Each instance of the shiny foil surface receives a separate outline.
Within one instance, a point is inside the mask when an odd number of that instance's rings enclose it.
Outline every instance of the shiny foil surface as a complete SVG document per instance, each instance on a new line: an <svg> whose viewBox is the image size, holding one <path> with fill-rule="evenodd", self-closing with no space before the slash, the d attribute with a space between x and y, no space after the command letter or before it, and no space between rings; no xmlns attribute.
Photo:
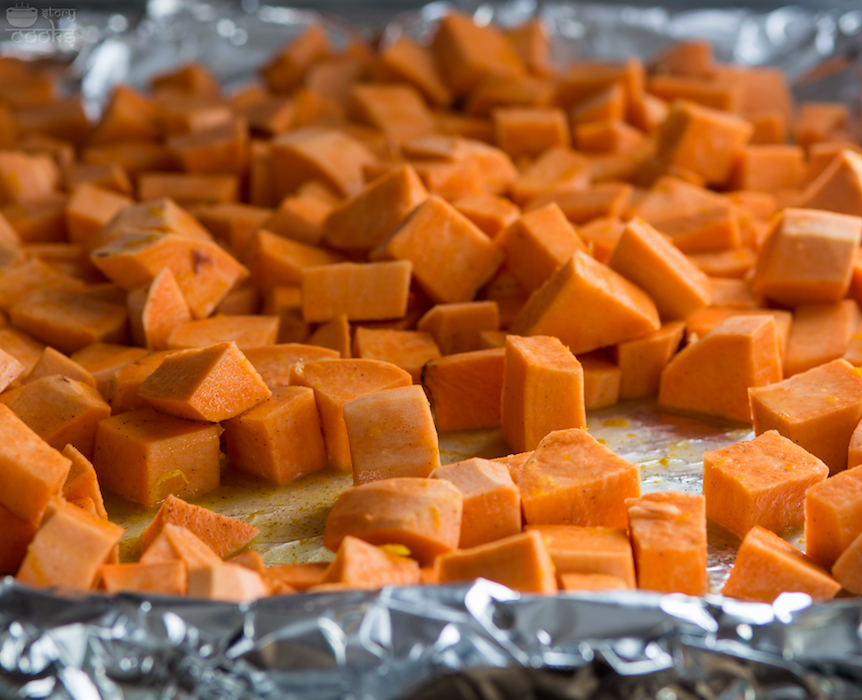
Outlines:
<svg viewBox="0 0 862 700"><path fill-rule="evenodd" d="M27 589L8 578L0 584L0 698L368 698L543 697L575 700L625 698L740 700L862 697L862 604L850 598L815 605L803 594L784 594L772 605L740 603L717 595L734 561L736 541L711 530L709 560L711 594L702 599L634 591L542 597L523 596L484 580L469 586L386 589L382 591L284 596L241 606L183 599L81 596ZM767 11L733 8L678 10L649 6L517 1L493 4L433 3L419 11L393 17L387 24L363 23L361 10L350 4L350 23L337 17L247 0L240 5L151 0L142 16L105 7L58 20L62 42L0 36L0 49L17 54L58 58L65 66L66 88L82 92L94 117L116 83L144 86L151 76L187 60L206 62L229 91L255 79L257 66L313 22L322 22L336 45L344 45L356 32L388 42L403 34L428 39L438 18L451 6L472 11L477 21L513 25L540 14L553 37L554 59L561 65L574 59L647 57L673 40L701 36L713 40L718 61L779 65L787 71L799 99L838 99L858 108L862 99L862 8L849 4L818 8L788 5ZM751 430L660 413L650 401L617 406L589 415L589 431L621 456L641 466L643 490L701 490L702 452L753 437ZM269 564L329 559L319 540L328 508L352 480L343 473L323 472L278 489L228 475L223 486L197 502L254 524L262 530L254 546ZM497 431L440 436L444 464L473 456L496 457L507 453ZM127 528L123 557L134 556L136 538L153 514L108 498L111 517ZM467 669L468 674L452 682L440 676ZM788 540L800 545L802 533L788 533ZM549 668L567 672L539 677Z"/></svg>

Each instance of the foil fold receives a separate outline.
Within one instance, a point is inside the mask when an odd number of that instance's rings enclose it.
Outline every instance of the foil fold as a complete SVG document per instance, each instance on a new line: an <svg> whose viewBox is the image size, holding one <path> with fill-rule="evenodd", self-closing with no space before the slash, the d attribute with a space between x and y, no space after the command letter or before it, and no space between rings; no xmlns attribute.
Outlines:
<svg viewBox="0 0 862 700"><path fill-rule="evenodd" d="M550 597L524 596L484 579L464 587L388 588L381 591L279 597L244 605L133 596L69 598L22 588L9 579L0 584L0 693L3 697L102 698L299 698L319 700L341 698L385 700L406 697L427 682L458 671L489 667L569 671L567 684L577 683L583 698L631 697L696 698L858 698L862 681L862 640L858 634L862 609L853 599L815 605L804 594L784 594L773 605L746 604L716 596L701 598L630 591ZM583 681L590 674L602 680L597 686Z"/></svg>

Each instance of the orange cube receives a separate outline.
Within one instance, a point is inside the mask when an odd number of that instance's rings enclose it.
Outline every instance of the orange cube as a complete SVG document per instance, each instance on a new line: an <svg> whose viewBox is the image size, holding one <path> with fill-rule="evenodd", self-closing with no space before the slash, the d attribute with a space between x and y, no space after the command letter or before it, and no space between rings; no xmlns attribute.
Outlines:
<svg viewBox="0 0 862 700"><path fill-rule="evenodd" d="M805 493L809 488L825 480L830 470L823 462L775 431L769 430L748 441L703 453L703 493L706 505L706 517L741 538L756 525L778 533L802 525ZM774 506L780 502L780 509Z"/></svg>
<svg viewBox="0 0 862 700"><path fill-rule="evenodd" d="M192 421L161 414L151 409L144 409L114 416L101 421L97 427L92 460L102 488L150 509L172 494L183 497L192 497L206 493L218 487L220 482L220 454L219 437L222 431L217 424Z"/></svg>
<svg viewBox="0 0 862 700"><path fill-rule="evenodd" d="M492 117L494 123L496 144L515 160L523 157L534 158L551 148L560 147L567 148L570 144L569 126L565 111L559 108L545 107L501 107L493 110Z"/></svg>
<svg viewBox="0 0 862 700"><path fill-rule="evenodd" d="M800 592L808 594L815 601L829 600L837 594L841 587L828 573L792 545L768 530L755 525L748 533L739 549L734 567L727 582L722 590L722 594L742 600L771 603L783 592Z"/></svg>
<svg viewBox="0 0 862 700"><path fill-rule="evenodd" d="M223 422L225 447L232 466L276 484L282 485L325 467L327 463L325 446L313 390L307 387L283 386L273 390L271 397L237 416Z"/></svg>
<svg viewBox="0 0 862 700"><path fill-rule="evenodd" d="M533 449L553 430L586 427L583 369L574 355L556 338L548 336L524 337L509 335L506 340L503 389L501 396L501 427L502 437L512 449L519 452Z"/></svg>
<svg viewBox="0 0 862 700"><path fill-rule="evenodd" d="M344 421L347 432L355 484L396 477L426 477L441 464L437 435L429 404L422 386L412 385L380 390L347 401L343 406Z"/></svg>
<svg viewBox="0 0 862 700"><path fill-rule="evenodd" d="M668 491L650 493L637 498L627 500L628 517L638 578L638 587L667 593L676 592L692 595L704 595L707 591L707 540L704 496Z"/></svg>
<svg viewBox="0 0 862 700"><path fill-rule="evenodd" d="M832 475L846 468L851 437L862 416L862 377L857 369L841 358L771 385L754 388L749 391L755 432L759 434L774 429L826 463Z"/></svg>
<svg viewBox="0 0 862 700"><path fill-rule="evenodd" d="M518 481L525 521L531 524L627 527L625 500L640 496L640 472L637 466L619 457L595 439L584 429L576 428L551 432L541 441L525 464Z"/></svg>
<svg viewBox="0 0 862 700"><path fill-rule="evenodd" d="M521 531L521 515L520 494L506 465L475 457L470 459L438 467L432 472L431 477L450 481L461 491L463 498L463 512L459 548L469 548L516 534Z"/></svg>

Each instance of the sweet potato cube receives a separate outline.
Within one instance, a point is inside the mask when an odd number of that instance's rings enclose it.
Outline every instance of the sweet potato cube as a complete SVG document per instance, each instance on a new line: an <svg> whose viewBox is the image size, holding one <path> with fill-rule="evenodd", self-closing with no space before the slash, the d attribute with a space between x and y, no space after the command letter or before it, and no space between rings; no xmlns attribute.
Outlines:
<svg viewBox="0 0 862 700"><path fill-rule="evenodd" d="M553 431L541 441L525 464L517 483L520 491L525 521L529 525L537 524L621 527L627 526L625 499L640 496L640 472L637 466L617 456L609 449L597 441L583 428Z"/></svg>
<svg viewBox="0 0 862 700"><path fill-rule="evenodd" d="M862 416L862 375L842 358L793 376L778 383L751 389L750 398L755 430L757 434L774 429L826 463L832 475L846 468L850 439Z"/></svg>
<svg viewBox="0 0 862 700"><path fill-rule="evenodd" d="M251 602L268 594L268 589L260 574L245 567L227 562L215 561L188 570L188 596L213 600L236 603Z"/></svg>
<svg viewBox="0 0 862 700"><path fill-rule="evenodd" d="M660 321L654 302L645 292L606 266L596 261L584 252L578 251L548 279L546 283L532 295L510 327L509 332L520 335L556 335L575 355L636 338L659 328ZM570 312L575 307L579 309L577 315Z"/></svg>
<svg viewBox="0 0 862 700"><path fill-rule="evenodd" d="M232 466L276 484L282 485L325 467L327 460L321 425L313 391L310 387L283 386L273 389L271 397L239 415L223 422L225 447Z"/></svg>
<svg viewBox="0 0 862 700"><path fill-rule="evenodd" d="M271 393L262 379L234 342L230 341L215 344L210 346L179 351L168 356L142 384L138 393L153 406L164 413L190 420L199 420L216 422L234 417L270 397Z"/></svg>
<svg viewBox="0 0 862 700"><path fill-rule="evenodd" d="M467 352L480 349L481 345L479 335L482 330L498 330L500 321L498 306L493 300L436 304L417 321L417 330L431 333L442 355L446 355Z"/></svg>
<svg viewBox="0 0 862 700"><path fill-rule="evenodd" d="M204 507L191 504L173 495L169 495L150 524L140 535L139 544L142 550L147 550L168 523L188 530L196 535L220 557L225 558L245 547L259 534L258 528L239 520L211 510Z"/></svg>
<svg viewBox="0 0 862 700"><path fill-rule="evenodd" d="M621 371L619 398L623 400L649 397L658 393L662 371L679 347L684 329L683 323L679 321L665 323L657 330L635 339L619 343L613 348L616 362Z"/></svg>
<svg viewBox="0 0 862 700"><path fill-rule="evenodd" d="M71 442L87 459L92 455L94 438L98 423L112 414L110 407L93 387L61 375L51 375L34 381L0 395L0 400L49 445L59 451Z"/></svg>
<svg viewBox="0 0 862 700"><path fill-rule="evenodd" d="M463 503L461 492L452 483L442 480L405 477L379 480L355 486L340 495L327 518L323 538L324 546L333 551L337 550L345 536L352 535L372 544L398 544L406 546L411 556L424 565L430 563L440 554L456 549L460 538Z"/></svg>
<svg viewBox="0 0 862 700"><path fill-rule="evenodd" d="M860 548L862 544L862 535L856 537L837 559L832 567L832 575L841 585L843 589L858 595L862 590L862 552Z"/></svg>
<svg viewBox="0 0 862 700"><path fill-rule="evenodd" d="M78 507L58 499L52 502L52 511L39 528L30 545L16 577L21 582L42 587L57 587L76 590L88 590L93 586L99 569L119 542L125 530L120 526L87 513Z"/></svg>
<svg viewBox="0 0 862 700"><path fill-rule="evenodd" d="M272 209L241 203L202 204L194 208L193 213L200 223L220 242L237 257L242 257L252 233L258 228L265 225L274 215Z"/></svg>
<svg viewBox="0 0 862 700"><path fill-rule="evenodd" d="M443 81L430 51L407 36L400 36L396 41L381 49L377 57L377 69L382 79L409 83L419 90L430 104L440 107L448 106L453 100L452 93Z"/></svg>
<svg viewBox="0 0 862 700"><path fill-rule="evenodd" d="M396 586L417 585L420 581L419 565L415 560L400 556L355 537L348 535L342 541L333 560L323 575L320 583L342 583L352 588L367 589L374 589L392 585Z"/></svg>
<svg viewBox="0 0 862 700"><path fill-rule="evenodd" d="M171 494L186 497L201 495L217 488L220 482L219 441L221 429L218 425L187 420L159 413L151 409L142 409L107 418L98 424L92 460L102 488L147 508L156 506Z"/></svg>
<svg viewBox="0 0 862 700"><path fill-rule="evenodd" d="M405 371L390 363L367 359L325 359L294 366L291 370L290 385L308 386L314 389L315 399L320 417L328 459L331 465L343 470L351 469L352 464L349 444L343 409L344 404L353 399L381 390L412 385L412 377Z"/></svg>
<svg viewBox="0 0 862 700"><path fill-rule="evenodd" d="M815 601L829 600L835 596L841 587L828 573L792 545L765 528L754 526L746 535L739 549L734 567L727 582L721 591L723 595L748 601L771 603L783 592L800 592L808 594Z"/></svg>
<svg viewBox="0 0 862 700"><path fill-rule="evenodd" d="M590 165L587 158L573 150L559 147L549 149L521 171L517 179L510 187L510 196L515 203L522 206L541 194L554 191L577 190L585 189L590 183Z"/></svg>
<svg viewBox="0 0 862 700"><path fill-rule="evenodd" d="M167 139L165 146L172 159L180 163L184 171L194 174L240 176L244 174L249 157L249 139L247 126L242 119L233 119L226 123L186 134L175 135ZM167 168L149 167L149 171L165 170Z"/></svg>
<svg viewBox="0 0 862 700"><path fill-rule="evenodd" d="M14 356L0 348L0 392L5 391L8 386L25 373L25 366Z"/></svg>
<svg viewBox="0 0 862 700"><path fill-rule="evenodd" d="M559 206L569 221L579 225L587 223L594 219L603 217L608 218L621 217L627 207L632 193L631 185L615 182L603 182L581 189L568 189L552 191L537 196L527 205L527 210L531 211L553 202Z"/></svg>
<svg viewBox="0 0 862 700"><path fill-rule="evenodd" d="M504 379L501 397L501 425L503 439L517 452L534 449L550 431L586 427L584 399L583 369L573 354L556 338L549 336L524 337L509 335L506 339Z"/></svg>
<svg viewBox="0 0 862 700"><path fill-rule="evenodd" d="M691 595L704 595L707 591L707 539L704 496L670 491L649 493L626 502L639 588L669 593L676 592Z"/></svg>
<svg viewBox="0 0 862 700"><path fill-rule="evenodd" d="M235 342L241 350L275 344L278 335L279 317L270 315L219 315L203 319L194 320L176 327L170 333L167 339L168 349L175 350L205 347L222 342Z"/></svg>
<svg viewBox="0 0 862 700"><path fill-rule="evenodd" d="M586 251L586 247L557 204L553 203L526 213L508 227L502 231L495 241L504 251L507 265L525 290L531 292L537 289L563 264L578 250Z"/></svg>
<svg viewBox="0 0 862 700"><path fill-rule="evenodd" d="M435 120L418 90L410 84L386 84L356 83L350 90L348 101L348 112L358 121L379 129L388 137L397 143L434 133L436 129Z"/></svg>
<svg viewBox="0 0 862 700"><path fill-rule="evenodd" d="M820 565L829 569L862 531L862 467L853 467L839 473L811 488L805 495L805 539L807 555Z"/></svg>
<svg viewBox="0 0 862 700"><path fill-rule="evenodd" d="M419 383L422 369L427 362L441 358L440 350L430 334L422 331L416 331L385 329L374 329L359 327L355 332L352 350L352 355L357 358L367 358L390 362L410 373L414 383Z"/></svg>
<svg viewBox="0 0 862 700"><path fill-rule="evenodd" d="M45 347L37 363L23 381L23 383L28 383L47 376L56 375L62 375L96 388L98 383L90 372L69 357L51 347Z"/></svg>
<svg viewBox="0 0 862 700"><path fill-rule="evenodd" d="M81 185L74 191L65 208L66 224L69 242L78 243L88 247L90 242L96 239L102 228L114 218L122 208L133 203L130 198L93 184L86 183Z"/></svg>
<svg viewBox="0 0 862 700"><path fill-rule="evenodd" d="M567 592L595 592L609 590L625 589L630 588L623 580L617 577L603 574L583 574L581 573L566 573L558 574L559 590Z"/></svg>
<svg viewBox="0 0 862 700"><path fill-rule="evenodd" d="M108 516L104 504L103 498L95 470L91 462L72 444L67 444L62 451L62 455L68 458L72 463L67 477L62 489L62 496L68 501L79 501L88 498L93 504L93 512L101 518L107 520Z"/></svg>
<svg viewBox="0 0 862 700"><path fill-rule="evenodd" d="M788 377L821 365L844 356L848 350L850 342L862 319L862 313L856 301L852 299L845 299L836 303L814 304L802 304L795 309L793 321L784 361L784 376Z"/></svg>
<svg viewBox="0 0 862 700"><path fill-rule="evenodd" d="M124 306L78 294L46 291L29 295L11 307L9 313L12 324L36 338L67 354L73 353L95 342L120 343L125 342L128 313Z"/></svg>
<svg viewBox="0 0 862 700"><path fill-rule="evenodd" d="M837 302L847 294L852 270L852 254L859 246L862 235L862 218L808 209L787 208L773 220L770 232L759 254L752 281L753 291L785 306L793 307L802 303Z"/></svg>
<svg viewBox="0 0 862 700"><path fill-rule="evenodd" d="M320 583L328 565L323 563L307 563L303 564L273 565L267 567L265 573L274 595L286 589L290 592L304 590Z"/></svg>
<svg viewBox="0 0 862 700"><path fill-rule="evenodd" d="M523 72L523 65L520 58L502 32L492 25L479 26L469 16L456 12L449 12L441 20L433 41L432 50L444 79L453 91L460 95L467 94L489 76L517 76Z"/></svg>
<svg viewBox="0 0 862 700"><path fill-rule="evenodd" d="M756 525L778 533L802 525L805 493L808 488L826 479L830 470L823 462L775 431L771 430L760 434L754 439L704 453L703 492L706 503L706 517L741 538Z"/></svg>
<svg viewBox="0 0 862 700"><path fill-rule="evenodd" d="M342 313L351 321L385 320L403 317L407 311L412 265L408 259L389 262L349 263L316 266L302 270L300 281L302 292L302 303L303 317L306 322L325 322Z"/></svg>
<svg viewBox="0 0 862 700"><path fill-rule="evenodd" d="M277 387L289 385L290 369L294 364L307 362L325 358L332 358L340 356L337 351L325 348L298 343L285 343L255 348L250 348L244 351L247 358L253 365L269 388L274 391Z"/></svg>
<svg viewBox="0 0 862 700"><path fill-rule="evenodd" d="M567 148L570 144L570 136L568 122L565 112L561 108L547 107L511 107L498 107L492 111L492 118L494 123L496 144L511 157L515 159L524 157L535 158L550 148L559 147Z"/></svg>
<svg viewBox="0 0 862 700"><path fill-rule="evenodd" d="M110 279L125 289L134 289L152 281L163 268L170 267L194 317L201 318L208 316L231 289L249 275L248 270L216 244L175 235L143 232L128 232L92 252L91 258L94 264Z"/></svg>
<svg viewBox="0 0 862 700"><path fill-rule="evenodd" d="M190 530L182 526L168 522L163 524L161 531L146 548L140 559L140 563L152 563L168 561L181 561L190 569L200 567L212 562L220 562L221 559L208 544Z"/></svg>
<svg viewBox="0 0 862 700"><path fill-rule="evenodd" d="M627 224L608 261L609 267L648 293L654 301L662 321L683 320L711 303L711 289L708 277L688 260L685 255L646 221L636 218Z"/></svg>
<svg viewBox="0 0 862 700"><path fill-rule="evenodd" d="M150 350L166 350L168 346L168 338L174 329L192 320L191 311L171 269L165 266L148 285L130 290L127 295L131 335L135 343Z"/></svg>
<svg viewBox="0 0 862 700"><path fill-rule="evenodd" d="M272 139L270 149L273 195L277 201L293 192L308 179L318 179L343 197L357 194L364 188L363 166L375 163L376 159L372 152L360 141L342 131L317 127L307 127L289 131Z"/></svg>
<svg viewBox="0 0 862 700"><path fill-rule="evenodd" d="M453 202L453 206L483 231L487 235L493 239L507 226L514 222L520 215L520 209L508 199L486 193L482 193L462 198Z"/></svg>
<svg viewBox="0 0 862 700"><path fill-rule="evenodd" d="M328 245L339 250L358 251L367 251L385 241L417 206L427 198L428 193L412 166L405 165L390 172L371 182L358 194L334 207L324 221L324 239Z"/></svg>
<svg viewBox="0 0 862 700"><path fill-rule="evenodd" d="M325 232L325 222L334 205L318 197L297 195L284 198L272 215L255 228L262 228L275 234L312 246L317 246L322 242ZM249 231L247 238L236 241L233 249L237 255L243 256L253 231Z"/></svg>
<svg viewBox="0 0 862 700"><path fill-rule="evenodd" d="M169 196L182 206L201 204L232 203L238 199L239 179L233 175L178 173L142 173L138 179L138 197L144 201Z"/></svg>
<svg viewBox="0 0 862 700"><path fill-rule="evenodd" d="M584 354L577 358L582 367L584 379L584 406L587 411L601 408L615 404L619 399L619 392L622 375L621 370L607 355L603 350L597 350L590 353Z"/></svg>
<svg viewBox="0 0 862 700"><path fill-rule="evenodd" d="M753 131L751 124L737 116L723 111L681 100L672 105L667 118L660 128L657 147L659 157L669 165L688 169L703 176L709 184L720 185L726 183L731 173L736 151L745 146Z"/></svg>
<svg viewBox="0 0 862 700"><path fill-rule="evenodd" d="M574 125L574 142L580 151L593 154L612 154L630 158L635 156L643 149L647 139L644 133L620 119L607 119Z"/></svg>
<svg viewBox="0 0 862 700"><path fill-rule="evenodd" d="M504 375L505 353L504 347L450 355L427 363L422 370L422 383L428 393L433 408L437 426L440 432L494 428L500 426L501 396Z"/></svg>
<svg viewBox="0 0 862 700"><path fill-rule="evenodd" d="M605 527L583 527L572 525L529 525L524 529L537 531L542 535L558 576L569 574L597 574L618 578L626 588L636 588L635 568L631 544L626 529Z"/></svg>
<svg viewBox="0 0 862 700"><path fill-rule="evenodd" d="M107 401L110 397L111 383L114 375L117 370L142 358L148 354L147 349L135 347L96 342L71 355L71 358L92 375L96 382L96 387L99 392Z"/></svg>
<svg viewBox="0 0 862 700"><path fill-rule="evenodd" d="M396 477L426 477L441 464L437 436L428 400L420 385L382 389L348 401L343 406L344 420L347 431L355 484Z"/></svg>
<svg viewBox="0 0 862 700"><path fill-rule="evenodd" d="M157 110L153 100L126 85L118 85L114 90L100 121L91 136L91 144L100 144L130 140L156 140L160 134L157 118Z"/></svg>
<svg viewBox="0 0 862 700"><path fill-rule="evenodd" d="M163 562L107 564L102 566L99 571L102 583L106 591L110 594L123 592L180 596L187 595L187 566L180 560Z"/></svg>
<svg viewBox="0 0 862 700"><path fill-rule="evenodd" d="M252 236L245 254L245 261L250 272L252 283L263 293L269 292L278 285L300 285L302 272L306 268L322 265L330 265L344 261L344 257L337 253L279 236L264 229L258 229Z"/></svg>
<svg viewBox="0 0 862 700"><path fill-rule="evenodd" d="M557 589L554 567L540 533L528 531L474 547L441 555L434 564L439 584L469 581L478 578L484 578L507 586L515 590L526 593L555 593Z"/></svg>
<svg viewBox="0 0 862 700"><path fill-rule="evenodd" d="M470 301L482 285L489 280L503 259L503 253L470 221L442 199L433 196L424 201L379 250L381 257L397 260L408 260L413 264L413 276L435 302L461 302Z"/></svg>
<svg viewBox="0 0 862 700"><path fill-rule="evenodd" d="M37 530L37 526L14 514L0 503L0 531L4 532L0 543L0 575L14 575L19 569L27 551L28 546L33 539Z"/></svg>
<svg viewBox="0 0 862 700"><path fill-rule="evenodd" d="M452 483L461 491L463 498L463 512L459 548L469 548L516 534L521 531L521 517L520 494L510 475L506 465L475 457L470 459L438 467L431 474L432 478L443 479Z"/></svg>
<svg viewBox="0 0 862 700"><path fill-rule="evenodd" d="M659 404L664 407L684 412L708 415L735 421L748 422L752 421L752 410L749 404L749 389L781 381L782 366L774 318L767 315L742 315L730 317L697 342L687 346L669 361L662 372L659 391Z"/></svg>
<svg viewBox="0 0 862 700"><path fill-rule="evenodd" d="M862 216L862 155L849 148L840 151L830 164L804 191L801 196L800 206L812 209L825 210L847 215Z"/></svg>
<svg viewBox="0 0 862 700"><path fill-rule="evenodd" d="M48 155L30 155L20 151L3 150L0 154L0 205L30 202L39 202L55 192L58 178L57 165Z"/></svg>
<svg viewBox="0 0 862 700"><path fill-rule="evenodd" d="M804 173L805 159L804 151L798 146L780 144L747 146L740 152L731 178L734 189L773 192L777 190L789 190L799 188Z"/></svg>
<svg viewBox="0 0 862 700"><path fill-rule="evenodd" d="M121 209L112 220L103 227L100 233L87 247L91 250L106 244L118 236L133 231L146 231L173 234L198 241L211 242L213 236L190 213L167 197L158 200L129 205Z"/></svg>

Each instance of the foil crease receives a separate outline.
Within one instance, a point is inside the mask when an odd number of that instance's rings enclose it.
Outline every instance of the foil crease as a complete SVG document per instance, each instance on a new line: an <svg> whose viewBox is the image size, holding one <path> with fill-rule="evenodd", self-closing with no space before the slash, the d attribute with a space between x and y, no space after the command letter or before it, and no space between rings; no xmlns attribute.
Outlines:
<svg viewBox="0 0 862 700"><path fill-rule="evenodd" d="M469 586L385 589L377 593L361 592L273 598L242 606L178 599L126 596L71 599L23 588L8 579L0 585L0 695L6 697L91 699L112 698L249 698L390 700L407 696L428 680L478 666L582 670L561 685L560 698L768 698L787 700L794 698L858 698L862 681L859 603L850 600L812 606L805 594L784 594L773 605L745 604L715 596L701 598L633 592L551 597L524 596L482 579Z"/></svg>
<svg viewBox="0 0 862 700"><path fill-rule="evenodd" d="M862 698L862 604L851 598L813 605L805 594L784 594L774 605L748 604L712 595L702 598L634 592L530 597L483 580L469 586L386 589L382 591L288 596L241 606L183 599L86 596L31 590L8 579L0 582L0 697L93 699L146 698L402 698L443 674L483 668L569 669L535 697L703 699ZM862 9L849 3L813 8L790 6L764 11L743 8L671 9L646 5L579 4L516 0L492 4L434 3L382 26L364 26L365 34L388 42L403 33L426 40L441 13L452 7L471 10L478 21L511 25L539 15L551 32L555 61L625 58L634 53L647 57L672 40L704 36L714 41L718 61L778 65L788 72L798 99L840 99L859 108L862 79ZM194 1L152 0L143 19L120 13L79 11L71 27L75 42L54 52L66 65L66 89L82 91L93 115L120 81L143 87L151 76L182 61L203 60L229 90L253 79L264 60L313 21L323 23L336 45L344 45L357 31L339 18L247 0L240 5ZM625 458L641 466L645 491L668 488L700 491L701 452L752 436L750 432L657 414L651 403L618 406L589 416L589 430ZM709 561L712 590L718 592L734 559L734 545L711 532ZM483 438L446 441L450 462L494 445ZM21 53L4 35L0 48Z"/></svg>

